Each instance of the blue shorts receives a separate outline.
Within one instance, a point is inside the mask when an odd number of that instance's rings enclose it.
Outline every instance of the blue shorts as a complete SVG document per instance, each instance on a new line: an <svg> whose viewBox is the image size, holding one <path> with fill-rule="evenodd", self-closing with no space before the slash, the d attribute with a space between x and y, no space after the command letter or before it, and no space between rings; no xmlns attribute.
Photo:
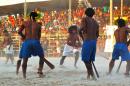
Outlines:
<svg viewBox="0 0 130 86"><path fill-rule="evenodd" d="M96 40L87 40L83 42L81 54L82 56L82 61L87 62L91 61L95 61L96 47Z"/></svg>
<svg viewBox="0 0 130 86"><path fill-rule="evenodd" d="M112 55L112 60L120 59L119 58L119 56L121 56L121 60L124 61L130 60L130 57L128 49L126 44L124 43L117 43L114 45L114 49Z"/></svg>
<svg viewBox="0 0 130 86"><path fill-rule="evenodd" d="M26 39L23 43L21 48L19 57L22 58L28 58L32 56L30 55L36 56L37 56L37 55L41 57L42 56L44 56L44 52L39 40L31 39L27 40Z"/></svg>

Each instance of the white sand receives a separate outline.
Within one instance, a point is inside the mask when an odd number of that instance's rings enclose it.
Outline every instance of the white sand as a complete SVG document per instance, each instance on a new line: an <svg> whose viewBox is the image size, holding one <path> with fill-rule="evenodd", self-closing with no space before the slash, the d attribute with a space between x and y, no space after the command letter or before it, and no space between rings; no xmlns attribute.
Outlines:
<svg viewBox="0 0 130 86"><path fill-rule="evenodd" d="M59 66L59 62L60 58L48 58L48 60L54 64L56 68L53 70L52 70L45 64L44 68L43 72L44 70L45 77L41 78L38 78L37 72L38 62L38 57L34 57L29 59L28 67L27 72L27 80L24 80L22 77L22 72L20 68L20 72L18 76L15 73L16 65L16 61L14 65L10 64L12 63L5 64L5 60L0 58L0 86L130 86L130 77L126 77L122 74L125 72L125 67L126 63L124 61L123 63L120 70L119 74L115 74L117 73L115 72L119 63L119 61L117 61L113 71L112 74L112 75L107 76L106 73L108 69L108 66L109 60L107 60L104 58L100 56L98 56L97 55L95 64L99 73L100 77L97 81L87 80L86 77L86 70L84 65L80 59L78 62L78 69L76 69L73 67L74 59L72 58L66 58L65 60L64 67Z"/></svg>

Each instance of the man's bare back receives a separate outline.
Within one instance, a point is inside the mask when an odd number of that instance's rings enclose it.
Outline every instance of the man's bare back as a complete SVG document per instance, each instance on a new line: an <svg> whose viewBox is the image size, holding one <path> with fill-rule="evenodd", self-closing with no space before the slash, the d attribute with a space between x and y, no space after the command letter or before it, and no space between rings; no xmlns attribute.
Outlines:
<svg viewBox="0 0 130 86"><path fill-rule="evenodd" d="M83 39L86 40L93 40L97 39L98 35L99 31L98 33L99 26L97 22L92 18L88 17L84 18L83 17L81 28L84 28L82 29L83 33L82 31Z"/></svg>
<svg viewBox="0 0 130 86"><path fill-rule="evenodd" d="M40 40L41 34L41 28L40 24L36 23L38 22L32 21L28 20L30 21L25 21L21 28L19 29L19 33L22 33L23 29L25 29L25 36L24 34L25 38L24 37L25 41L27 39L36 39Z"/></svg>
<svg viewBox="0 0 130 86"><path fill-rule="evenodd" d="M80 53L82 53L81 57L82 55L82 60L84 63L86 67L87 71L87 77L89 80L91 76L94 80L95 78L91 62L95 61L96 47L96 43L98 42L96 42L99 35L99 26L97 22L93 19L93 14L94 16L95 12L93 8L87 8L85 11L85 13L86 17L82 19L81 23L81 27L79 32L82 39L83 39L82 52Z"/></svg>
<svg viewBox="0 0 130 86"><path fill-rule="evenodd" d="M4 38L3 36L4 39L2 44L3 46L4 47L11 44L12 40L11 37L8 32L4 32Z"/></svg>
<svg viewBox="0 0 130 86"><path fill-rule="evenodd" d="M109 70L108 74L111 74L113 68L115 63L115 60L119 59L120 56L121 58L121 62L124 61L128 62L127 63L126 68L126 72L124 73L126 77L127 76L129 75L130 67L130 60L129 51L127 45L128 47L127 42L127 38L128 34L130 31L130 29L126 27L126 23L124 19L119 19L117 20L118 26L118 28L114 33L116 41L116 43L115 43L112 55L112 58L109 64Z"/></svg>
<svg viewBox="0 0 130 86"><path fill-rule="evenodd" d="M128 32L128 28L123 27L118 29L114 32L114 33L116 41L117 42L127 43L127 38Z"/></svg>
<svg viewBox="0 0 130 86"><path fill-rule="evenodd" d="M17 61L17 66L16 70L17 68L16 73L18 74L21 63L21 59L23 59L22 70L23 68L23 76L26 80L26 73L28 58L32 56L33 54L33 56L37 56L41 57L39 59L39 65L38 72L37 72L40 78L43 74L43 72L42 71L44 62L52 69L54 69L54 65L49 62L49 61L44 58L44 52L40 42L41 32L41 28L40 24L36 22L36 17L38 16L36 12L31 12L30 15L30 20L24 22L21 26L18 32L18 34L23 38L21 39L26 40L22 43L22 47L21 48L19 58L20 56L20 60ZM23 33L23 30L25 30L25 33Z"/></svg>

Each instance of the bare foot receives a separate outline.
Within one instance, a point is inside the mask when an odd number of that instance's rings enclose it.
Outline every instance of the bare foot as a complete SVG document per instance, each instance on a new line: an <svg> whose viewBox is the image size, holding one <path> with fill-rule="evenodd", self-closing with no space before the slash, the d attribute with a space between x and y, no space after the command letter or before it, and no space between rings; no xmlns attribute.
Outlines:
<svg viewBox="0 0 130 86"><path fill-rule="evenodd" d="M18 76L20 65L21 67L21 60L18 60L17 62L16 73Z"/></svg>
<svg viewBox="0 0 130 86"><path fill-rule="evenodd" d="M87 80L97 80L95 76L91 76L91 78L89 74L87 77Z"/></svg>
<svg viewBox="0 0 130 86"><path fill-rule="evenodd" d="M23 74L23 78L26 79L26 74Z"/></svg>
<svg viewBox="0 0 130 86"><path fill-rule="evenodd" d="M111 73L109 72L107 72L106 75L111 75Z"/></svg>
<svg viewBox="0 0 130 86"><path fill-rule="evenodd" d="M41 75L40 73L38 78L42 78L46 76L42 74Z"/></svg>
<svg viewBox="0 0 130 86"><path fill-rule="evenodd" d="M39 78L43 78L45 75L43 75L43 72L37 72L39 76Z"/></svg>
<svg viewBox="0 0 130 86"><path fill-rule="evenodd" d="M90 80L90 75L87 75L87 80Z"/></svg>
<svg viewBox="0 0 130 86"><path fill-rule="evenodd" d="M123 74L127 77L129 77L129 73L125 73Z"/></svg>
<svg viewBox="0 0 130 86"><path fill-rule="evenodd" d="M92 77L92 80L97 80L94 74Z"/></svg>
<svg viewBox="0 0 130 86"><path fill-rule="evenodd" d="M63 65L58 66L61 68L67 68Z"/></svg>
<svg viewBox="0 0 130 86"><path fill-rule="evenodd" d="M17 76L19 72L17 71L19 70L16 70L16 74Z"/></svg>
<svg viewBox="0 0 130 86"><path fill-rule="evenodd" d="M75 65L74 66L77 70L78 67Z"/></svg>

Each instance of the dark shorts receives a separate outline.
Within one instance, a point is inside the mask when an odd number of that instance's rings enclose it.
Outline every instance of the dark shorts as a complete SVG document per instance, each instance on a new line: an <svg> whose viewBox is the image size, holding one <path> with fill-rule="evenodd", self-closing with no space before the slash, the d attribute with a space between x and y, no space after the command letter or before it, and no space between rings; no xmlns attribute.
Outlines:
<svg viewBox="0 0 130 86"><path fill-rule="evenodd" d="M130 60L130 57L128 49L126 44L124 43L117 43L114 45L114 49L112 55L112 59L114 60L119 59L119 56L121 56L121 60L124 61Z"/></svg>
<svg viewBox="0 0 130 86"><path fill-rule="evenodd" d="M21 48L19 57L22 58L28 58L32 56L30 55L37 56L41 56L39 57L44 56L44 52L39 40L29 39L31 40L28 40L24 41Z"/></svg>
<svg viewBox="0 0 130 86"><path fill-rule="evenodd" d="M81 56L82 54L82 61L87 62L91 61L95 61L96 47L96 40L87 40L83 42Z"/></svg>

